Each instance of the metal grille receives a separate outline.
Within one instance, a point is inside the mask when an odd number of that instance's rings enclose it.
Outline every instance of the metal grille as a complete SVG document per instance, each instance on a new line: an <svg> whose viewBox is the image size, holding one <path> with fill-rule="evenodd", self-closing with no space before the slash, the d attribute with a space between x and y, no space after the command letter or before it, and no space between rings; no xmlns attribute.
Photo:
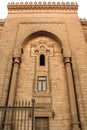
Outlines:
<svg viewBox="0 0 87 130"><path fill-rule="evenodd" d="M0 110L0 130L31 130L31 129L33 130L34 128L34 120L33 122L34 118L34 100L32 100L32 106L30 106L30 102L26 102L22 101L16 102L15 106L11 107L2 107L1 105Z"/></svg>

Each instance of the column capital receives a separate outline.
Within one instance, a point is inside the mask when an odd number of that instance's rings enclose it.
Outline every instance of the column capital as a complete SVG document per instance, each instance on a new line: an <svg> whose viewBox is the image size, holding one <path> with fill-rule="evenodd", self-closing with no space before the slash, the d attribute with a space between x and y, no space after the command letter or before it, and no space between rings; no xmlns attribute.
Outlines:
<svg viewBox="0 0 87 130"><path fill-rule="evenodd" d="M13 57L13 64L15 64L15 63L20 65L21 61L21 58L19 57Z"/></svg>
<svg viewBox="0 0 87 130"><path fill-rule="evenodd" d="M68 64L66 63L72 64L71 59L71 57L64 57L64 58L63 62L64 60L64 65Z"/></svg>

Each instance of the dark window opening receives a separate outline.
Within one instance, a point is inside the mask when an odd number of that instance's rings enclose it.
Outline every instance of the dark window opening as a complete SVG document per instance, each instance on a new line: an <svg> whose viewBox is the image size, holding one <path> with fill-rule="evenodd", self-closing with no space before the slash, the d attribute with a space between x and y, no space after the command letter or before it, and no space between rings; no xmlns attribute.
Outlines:
<svg viewBox="0 0 87 130"><path fill-rule="evenodd" d="M45 66L45 57L42 53L40 56L40 66Z"/></svg>

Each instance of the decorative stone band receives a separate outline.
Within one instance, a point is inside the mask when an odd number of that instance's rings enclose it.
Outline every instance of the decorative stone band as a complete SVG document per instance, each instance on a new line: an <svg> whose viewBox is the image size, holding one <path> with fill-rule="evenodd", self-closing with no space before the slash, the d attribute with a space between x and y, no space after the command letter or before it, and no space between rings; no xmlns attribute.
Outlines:
<svg viewBox="0 0 87 130"><path fill-rule="evenodd" d="M11 2L12 3L8 3L8 10L12 11L13 10L24 10L22 9L27 10L32 10L30 9L35 10L33 9L39 10L37 9L43 10L47 9L47 10L51 9L52 10L78 10L78 5L76 1L76 3L72 2L71 3L69 2L64 3L66 2L56 2L58 3L52 2L53 3L49 2L48 3L44 2L37 2L39 3L35 2L34 3L30 2L29 3L27 2L23 3L23 2L18 3L17 1L17 3Z"/></svg>
<svg viewBox="0 0 87 130"><path fill-rule="evenodd" d="M71 124L80 124L80 122L71 122Z"/></svg>
<svg viewBox="0 0 87 130"><path fill-rule="evenodd" d="M64 57L64 65L68 64L66 63L72 64L71 59L70 61L71 57Z"/></svg>

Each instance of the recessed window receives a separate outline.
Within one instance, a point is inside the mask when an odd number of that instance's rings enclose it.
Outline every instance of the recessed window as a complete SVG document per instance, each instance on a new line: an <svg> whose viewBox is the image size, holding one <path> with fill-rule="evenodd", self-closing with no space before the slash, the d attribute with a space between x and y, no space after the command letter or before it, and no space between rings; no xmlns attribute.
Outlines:
<svg viewBox="0 0 87 130"><path fill-rule="evenodd" d="M46 91L46 76L40 76L42 77L38 77L38 91Z"/></svg>
<svg viewBox="0 0 87 130"><path fill-rule="evenodd" d="M40 66L45 66L45 55L41 54L40 57Z"/></svg>

